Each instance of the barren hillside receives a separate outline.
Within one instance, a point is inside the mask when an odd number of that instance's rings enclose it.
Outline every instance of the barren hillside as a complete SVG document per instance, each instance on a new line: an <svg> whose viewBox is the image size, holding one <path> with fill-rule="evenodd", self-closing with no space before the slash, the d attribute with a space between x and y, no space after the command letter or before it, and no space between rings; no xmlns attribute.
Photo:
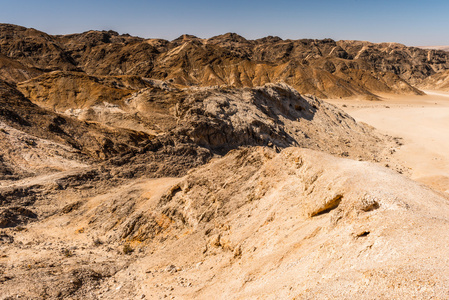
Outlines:
<svg viewBox="0 0 449 300"><path fill-rule="evenodd" d="M376 44L359 41L307 40L283 40L274 36L250 41L232 32L206 39L186 34L172 41L136 37L111 31L92 31L55 37L33 29L0 23L0 299L285 299L311 299L448 298L449 264L447 257L449 198L405 177L411 171L393 156L403 144L401 137L382 134L368 124L360 123L339 108L319 98L335 98L379 100L386 95L414 95L422 99L419 88L444 90L449 65L448 52L415 48L393 43Z"/></svg>
<svg viewBox="0 0 449 300"><path fill-rule="evenodd" d="M127 299L171 297L205 299L252 298L256 297L313 299L327 297L345 300L356 293L361 299L382 298L443 298L447 296L448 267L446 243L448 199L389 170L368 163L336 158L321 152L290 147L278 154L266 148L257 147L237 150L194 171L184 178L145 179L109 188L100 194L81 197L69 188L64 191L66 201L59 204L57 212L21 231L10 229L3 230L2 287L3 295L44 298L91 298ZM49 209L48 201L40 200L36 212Z"/></svg>
<svg viewBox="0 0 449 300"><path fill-rule="evenodd" d="M248 40L234 33L230 33L205 39L189 35L184 35L172 41L157 39L146 39L119 34L113 31L89 31L84 33L61 36L52 36L36 30L8 24L0 24L0 53L16 64L20 64L18 75L8 72L0 76L5 79L17 82L36 76L39 72L60 71L72 71L83 72L91 76L111 76L132 75L166 81L184 86L200 86L223 85L238 87L249 87L258 86L268 83L284 82L296 88L300 93L311 94L324 98L342 98L361 96L370 99L377 99L380 93L421 94L414 86L429 76L449 68L448 53L444 51L415 48L393 43L384 43L376 44L358 41L309 40L283 40L277 37L268 37L256 40ZM40 80L48 80L45 76Z"/></svg>
<svg viewBox="0 0 449 300"><path fill-rule="evenodd" d="M157 235L172 241L178 229L165 231L172 224L187 222L190 217L180 215L177 208L164 208L158 213L159 207L183 205L185 201L174 198L189 177L181 178L190 172L209 173L194 169L212 160L212 166L224 164L223 170L215 169L211 172L228 179L217 193L218 183L192 183L191 188L196 189L203 186L207 189L192 197L204 215L198 219L213 225L223 217L215 206L202 202L211 201L222 193L243 196L226 200L233 213L248 201L252 201L266 193L265 188L253 190L252 179L266 160L274 158L279 151L289 146L304 147L325 151L340 156L388 163L400 172L402 167L389 160L389 149L398 145L393 139L378 134L371 128L357 123L341 110L312 96L306 97L284 84L271 84L257 88L193 88L181 89L153 81L147 81L148 87L117 101L122 120L129 115L144 121L140 124L153 135L101 125L97 122L79 120L44 109L32 103L7 82L2 84L3 117L2 122L2 182L0 187L2 240L2 288L6 296L18 294L25 297L62 298L69 296L95 298L99 296L107 278L113 278L138 261L136 253L149 253ZM95 251L95 257L110 257L114 261L107 262L102 259L91 268L79 267ZM52 285L44 272L50 264L58 281ZM21 271L43 262L42 268L38 268L26 275ZM103 111L90 109L91 119L99 119ZM49 258L61 256L71 260L67 264ZM107 88L110 82L88 79ZM191 249L192 253L204 250L205 244ZM126 298L133 297L131 288L126 288ZM197 230L190 231L188 235L196 236ZM125 285L128 280L116 278ZM82 85L88 92L91 85ZM168 249L177 249L167 242ZM231 217L237 221L241 217ZM251 148L258 145L264 148Z"/></svg>
<svg viewBox="0 0 449 300"><path fill-rule="evenodd" d="M449 91L449 71L443 71L445 72L440 72L428 77L419 84L418 86L423 89L437 90L444 91Z"/></svg>

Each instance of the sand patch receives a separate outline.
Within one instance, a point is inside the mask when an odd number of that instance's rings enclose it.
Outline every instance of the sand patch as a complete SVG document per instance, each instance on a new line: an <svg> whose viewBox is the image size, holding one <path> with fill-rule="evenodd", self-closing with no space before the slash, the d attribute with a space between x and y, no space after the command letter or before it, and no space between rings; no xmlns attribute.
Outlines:
<svg viewBox="0 0 449 300"><path fill-rule="evenodd" d="M389 96L381 101L367 101L359 100L355 101L333 100L329 101L345 110L358 121L364 122L375 127L384 133L403 138L404 145L395 150L393 156L410 169L410 177L425 184L442 191L449 191L449 158L447 154L449 150L449 94L438 91L426 91L427 95L418 97L408 96Z"/></svg>

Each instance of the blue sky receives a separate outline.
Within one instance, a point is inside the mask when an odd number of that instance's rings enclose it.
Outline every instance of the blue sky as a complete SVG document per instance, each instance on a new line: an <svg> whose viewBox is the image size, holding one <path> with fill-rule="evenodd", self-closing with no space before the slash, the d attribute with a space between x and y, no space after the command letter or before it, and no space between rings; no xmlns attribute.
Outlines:
<svg viewBox="0 0 449 300"><path fill-rule="evenodd" d="M74 0L70 1L58 0L0 0L0 23L10 23L35 28L51 34L61 34L82 32L92 29L101 30L112 29L122 33L127 33L147 38L163 38L171 40L185 33L205 38L228 32L235 32L249 39L272 35L293 39L306 38L321 38L368 40L374 42L399 42L408 45L449 45L449 0L410 0L406 1L364 0L323 0L305 1L279 0L275 1L259 0L238 1L234 0L222 1L201 0L181 1L177 0L155 1L133 0L124 1L110 0Z"/></svg>

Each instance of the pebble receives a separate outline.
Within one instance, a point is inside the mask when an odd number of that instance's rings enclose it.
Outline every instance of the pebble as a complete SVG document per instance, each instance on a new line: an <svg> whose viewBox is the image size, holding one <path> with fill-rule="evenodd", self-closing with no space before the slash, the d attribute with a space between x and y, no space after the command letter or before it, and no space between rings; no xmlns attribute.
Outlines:
<svg viewBox="0 0 449 300"><path fill-rule="evenodd" d="M175 265L171 265L169 266L164 270L167 272L171 272L171 273L175 272L179 271L178 270Z"/></svg>

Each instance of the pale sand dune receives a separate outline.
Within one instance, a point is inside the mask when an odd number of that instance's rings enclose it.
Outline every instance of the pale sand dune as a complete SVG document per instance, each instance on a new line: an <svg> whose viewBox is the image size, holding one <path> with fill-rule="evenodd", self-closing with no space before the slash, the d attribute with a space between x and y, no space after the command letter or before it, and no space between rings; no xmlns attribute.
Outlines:
<svg viewBox="0 0 449 300"><path fill-rule="evenodd" d="M410 169L410 178L419 181L439 190L449 192L449 94L438 91L426 91L427 95L418 97L392 96L385 97L383 101L352 101L333 100L329 101L342 108L357 120L371 125L387 134L403 138L404 145L397 149L394 155L402 164Z"/></svg>

